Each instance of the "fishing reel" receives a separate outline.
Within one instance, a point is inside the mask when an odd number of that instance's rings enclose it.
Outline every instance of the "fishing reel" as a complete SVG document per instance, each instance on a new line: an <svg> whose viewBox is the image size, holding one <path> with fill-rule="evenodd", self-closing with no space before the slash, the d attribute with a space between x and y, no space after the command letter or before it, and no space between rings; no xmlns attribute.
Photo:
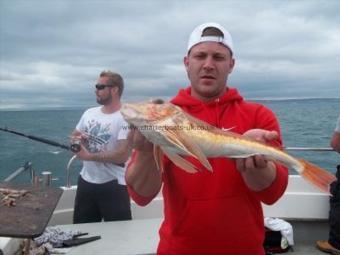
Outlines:
<svg viewBox="0 0 340 255"><path fill-rule="evenodd" d="M78 140L74 140L71 142L70 149L72 152L77 153L81 150L81 141L77 139Z"/></svg>

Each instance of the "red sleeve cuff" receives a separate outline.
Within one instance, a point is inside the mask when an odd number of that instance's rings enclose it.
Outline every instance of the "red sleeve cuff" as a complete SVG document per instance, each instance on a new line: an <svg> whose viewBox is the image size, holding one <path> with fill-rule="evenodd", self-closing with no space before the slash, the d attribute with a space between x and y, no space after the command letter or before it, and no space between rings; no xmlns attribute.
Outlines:
<svg viewBox="0 0 340 255"><path fill-rule="evenodd" d="M128 192L130 196L133 200L134 201L140 206L145 206L150 203L155 196L148 197L144 197L135 192L133 188L131 186L127 185Z"/></svg>
<svg viewBox="0 0 340 255"><path fill-rule="evenodd" d="M284 166L276 164L277 169L276 172L276 177L272 184L270 186L263 190L255 193L259 200L264 203L268 205L274 204L284 193L288 184L288 169Z"/></svg>

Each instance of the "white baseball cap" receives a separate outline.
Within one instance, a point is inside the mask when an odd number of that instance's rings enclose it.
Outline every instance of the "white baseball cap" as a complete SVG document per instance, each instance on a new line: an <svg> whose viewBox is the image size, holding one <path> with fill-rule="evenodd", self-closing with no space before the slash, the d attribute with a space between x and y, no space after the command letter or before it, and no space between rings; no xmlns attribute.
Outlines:
<svg viewBox="0 0 340 255"><path fill-rule="evenodd" d="M198 26L194 29L189 38L187 50L190 51L193 46L202 42L212 41L221 43L228 48L231 52L233 55L233 45L232 38L230 34L224 27L217 23L209 22L210 23L205 23ZM204 30L209 27L211 27L216 28L222 32L223 36L202 36Z"/></svg>

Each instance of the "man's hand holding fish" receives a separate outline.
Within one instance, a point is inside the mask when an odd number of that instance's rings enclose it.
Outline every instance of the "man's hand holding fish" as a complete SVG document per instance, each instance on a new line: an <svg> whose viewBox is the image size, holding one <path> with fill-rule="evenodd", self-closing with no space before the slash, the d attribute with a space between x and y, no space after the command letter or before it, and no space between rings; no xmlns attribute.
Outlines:
<svg viewBox="0 0 340 255"><path fill-rule="evenodd" d="M245 182L249 188L255 191L259 191L269 187L274 180L276 176L276 167L273 162L268 160L265 156L261 155L256 155L251 157L245 158L236 159L236 168L240 171ZM253 129L244 133L243 135L250 138L263 143L274 140L278 138L278 134L276 131L272 131L257 129Z"/></svg>

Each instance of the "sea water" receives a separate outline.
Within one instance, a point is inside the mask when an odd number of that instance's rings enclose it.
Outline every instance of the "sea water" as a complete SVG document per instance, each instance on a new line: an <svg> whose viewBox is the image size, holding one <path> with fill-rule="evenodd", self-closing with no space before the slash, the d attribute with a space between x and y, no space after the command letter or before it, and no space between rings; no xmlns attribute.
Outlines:
<svg viewBox="0 0 340 255"><path fill-rule="evenodd" d="M259 100L259 102L267 106L274 111L280 122L284 144L287 147L329 147L330 139L335 127L335 123L340 112L340 99L291 99L287 100ZM73 155L71 152L9 133L0 131L0 181L7 177L9 174L23 165L28 161L32 162L34 170L38 174L44 171L51 171L58 180L53 182L53 186L58 186L65 185L66 179L66 167L68 162ZM0 127L6 127L27 134L46 138L61 143L68 144L70 134L74 129L82 114L85 109L78 108L76 109L13 110L9 111L0 110ZM300 152L288 151L291 155L304 158L326 169L331 172L335 172L336 165L340 163L340 154L333 152ZM71 166L71 174L72 184L76 184L76 180L81 168L81 162L77 160ZM20 183L29 181L29 173L25 173L18 177L15 182Z"/></svg>

